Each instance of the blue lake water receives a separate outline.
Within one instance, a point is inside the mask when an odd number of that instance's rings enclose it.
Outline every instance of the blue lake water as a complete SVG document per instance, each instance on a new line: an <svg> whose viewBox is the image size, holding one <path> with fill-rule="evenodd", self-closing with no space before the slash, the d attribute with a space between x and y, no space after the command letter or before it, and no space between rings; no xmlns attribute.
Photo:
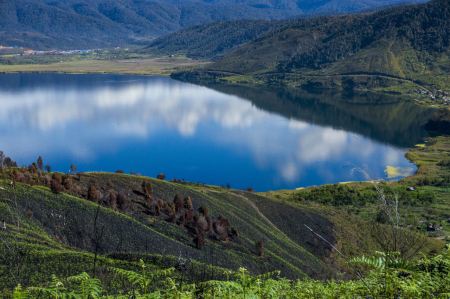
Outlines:
<svg viewBox="0 0 450 299"><path fill-rule="evenodd" d="M201 86L175 81L167 77L126 76L122 75L9 74L0 76L0 148L21 166L35 162L39 156L55 170L67 173L72 162L80 172L101 171L113 172L120 169L127 173L132 171L153 177L163 172L169 180L175 178L215 185L229 185L238 189L250 187L260 191L303 187L363 179L350 173L350 167L342 167L347 161L359 166L367 164L375 175L386 178L386 166L401 167L404 174L414 172L416 167L404 158L407 148L422 142L428 135L421 127L431 116L433 111L395 98L376 94L312 93L296 89L272 89L214 85Z"/></svg>

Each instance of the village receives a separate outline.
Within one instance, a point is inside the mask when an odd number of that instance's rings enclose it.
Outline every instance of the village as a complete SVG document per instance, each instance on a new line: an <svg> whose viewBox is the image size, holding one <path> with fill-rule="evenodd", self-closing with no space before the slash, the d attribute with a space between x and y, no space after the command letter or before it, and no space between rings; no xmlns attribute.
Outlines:
<svg viewBox="0 0 450 299"><path fill-rule="evenodd" d="M436 101L436 103L440 103L442 105L449 105L450 103L450 92L441 90L437 90L435 93L431 93L430 91L422 89L417 89L413 91L433 101ZM435 88L434 84L431 88Z"/></svg>

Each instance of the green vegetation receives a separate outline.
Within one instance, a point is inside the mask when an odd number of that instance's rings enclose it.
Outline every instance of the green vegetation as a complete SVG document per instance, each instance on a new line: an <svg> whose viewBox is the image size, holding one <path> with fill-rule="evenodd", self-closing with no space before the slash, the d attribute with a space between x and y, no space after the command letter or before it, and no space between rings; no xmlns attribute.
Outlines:
<svg viewBox="0 0 450 299"><path fill-rule="evenodd" d="M256 38L260 35L290 24L296 23L298 19L304 19L322 16L336 15L357 14L379 11L387 8L411 4L415 4L412 2L408 3L403 2L385 6L378 6L373 8L355 11L346 12L340 11L325 11L299 15L288 20L279 21L275 20L270 21L266 20L242 20L222 21L212 22L207 24L187 27L158 38L151 42L149 46L146 50L155 55L176 55L180 54L185 55L190 58L215 61L232 52L238 48Z"/></svg>
<svg viewBox="0 0 450 299"><path fill-rule="evenodd" d="M359 281L352 281L332 280L325 283L311 279L292 281L274 276L281 274L277 271L257 276L251 276L245 268L240 268L237 272L227 271L227 281L210 280L197 284L183 284L172 277L175 269L171 268L164 270L148 270L146 264L141 260L139 265L142 269L138 272L111 267L111 271L119 276L125 277L128 285L119 286L115 292L104 290L101 281L96 278L91 278L86 272L60 281L55 275L45 287L31 287L24 291L20 284L15 288L14 298L126 298L132 297L137 298L267 298L348 298L363 296L367 298L389 298L397 295L403 298L444 298L448 296L450 283L448 273L450 266L450 250L446 250L440 255L435 255L430 258L424 258L413 263L398 258L396 253L387 253L377 252L377 256L356 258L351 261L356 264L364 264L372 268L366 278Z"/></svg>
<svg viewBox="0 0 450 299"><path fill-rule="evenodd" d="M249 75L260 81L314 88L371 89L396 85L403 85L420 87L434 85L438 88L449 88L450 80L447 60L449 55L449 16L450 6L448 1L434 0L421 5L392 8L371 14L334 17L323 17L299 21L264 34L218 61L204 68L172 74L174 78L187 79L191 77L230 77L230 75Z"/></svg>
<svg viewBox="0 0 450 299"><path fill-rule="evenodd" d="M408 217L402 220L402 225L414 230L438 239L450 240L450 200L450 170L449 166L450 138L445 136L430 138L425 146L413 148L405 156L419 167L416 173L397 182L381 183L387 190L396 194L403 209ZM270 191L264 195L290 202L298 202L302 204L315 206L317 203L334 209L346 211L350 214L366 220L372 220L382 223L386 223L375 197L377 193L372 184L362 182L350 183L345 184L327 185L319 187L313 187L296 190ZM442 226L442 230L428 230L431 223L433 228ZM410 187L414 187L414 192L406 189Z"/></svg>

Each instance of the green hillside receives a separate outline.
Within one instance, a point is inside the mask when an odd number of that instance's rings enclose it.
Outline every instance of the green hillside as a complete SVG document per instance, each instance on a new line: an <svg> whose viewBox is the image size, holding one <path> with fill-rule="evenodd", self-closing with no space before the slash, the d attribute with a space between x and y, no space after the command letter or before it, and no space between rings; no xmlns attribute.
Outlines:
<svg viewBox="0 0 450 299"><path fill-rule="evenodd" d="M374 0L361 2L352 0L336 2L328 1L316 3L312 1L302 1L298 7L296 1L234 1L230 0L214 1L194 1L186 0L174 1L166 0L151 1L129 0L97 0L91 1L79 0L52 1L48 0L19 0L0 2L0 45L7 46L27 47L40 50L52 48L73 49L118 46L128 44L147 45L152 39L175 31L187 26L205 24L216 21L229 20L279 20L292 17L307 13L324 12L328 14L366 9L370 10L375 7L385 5L403 5L404 1L396 0Z"/></svg>
<svg viewBox="0 0 450 299"><path fill-rule="evenodd" d="M376 7L362 10L346 12L338 11L325 11L298 15L288 20L280 21L274 20L270 21L264 20L240 20L212 22L204 25L190 26L158 38L151 42L146 51L156 55L169 55L180 54L195 59L203 59L215 61L236 50L241 46L262 34L293 23L297 22L297 19L307 19L322 16L353 14L360 14L378 11L391 7L416 4L413 2L401 2L392 5Z"/></svg>
<svg viewBox="0 0 450 299"><path fill-rule="evenodd" d="M207 66L205 71L229 74L251 75L260 80L266 81L273 78L296 85L309 85L317 87L341 87L346 84L351 87L370 84L374 77L381 77L395 79L399 82L414 82L428 86L432 84L443 88L450 83L448 66L450 31L450 2L442 0L434 0L425 4L392 8L371 14L350 16L324 17L305 20L278 29L263 35L213 64ZM190 76L186 73L177 76ZM291 73L291 77L282 77Z"/></svg>
<svg viewBox="0 0 450 299"><path fill-rule="evenodd" d="M30 173L23 169L12 176L18 181L15 188L19 213L22 217L22 229L20 242L29 256L23 275L23 284L28 285L47 281L50 274L69 276L93 268L95 252L99 254L97 266L99 270L112 265L124 267L137 267L132 263L139 256L155 266L166 268L177 265L178 256L186 253L199 264L197 271L190 279L199 280L214 277L208 269L207 275L200 264L235 270L243 266L255 275L279 269L284 277L293 278L313 277L319 279L335 278L338 272L347 272L345 265L328 245L317 240L302 224L307 224L349 256L358 256L372 252L377 246L372 236L364 231L370 227L367 223L344 212L324 207L316 207L279 200L247 192L184 182L170 182L148 178L151 196L145 196L142 187L143 177L122 174L90 173L79 175L64 175L62 179L55 174L53 181L48 174ZM13 221L5 205L14 199L13 190L7 178L0 181L2 197L0 215L11 229ZM181 198L190 197L197 218L189 220L188 212L190 207L173 208L175 194L180 194ZM15 283L9 275L2 275L0 279L4 291L13 287ZM196 212L201 212L214 223L213 228L208 225L204 232L199 230L202 215ZM217 228L215 222L226 218L225 236ZM193 241L201 233L206 243L198 250L198 243ZM263 240L263 254L254 245ZM65 190L58 194L52 193L46 185L51 184L53 190ZM10 169L4 169L3 176L9 176ZM161 211L159 215L155 208L159 201ZM429 243L429 250L440 244ZM55 187L55 181L62 181L60 187ZM90 186L95 186L98 191L93 193ZM215 276L222 277L217 269ZM233 233L235 227L239 236Z"/></svg>

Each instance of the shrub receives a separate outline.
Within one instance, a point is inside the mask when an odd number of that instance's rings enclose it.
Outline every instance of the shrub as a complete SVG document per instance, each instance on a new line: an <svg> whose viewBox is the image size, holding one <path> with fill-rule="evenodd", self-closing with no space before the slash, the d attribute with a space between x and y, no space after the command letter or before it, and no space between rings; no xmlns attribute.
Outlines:
<svg viewBox="0 0 450 299"><path fill-rule="evenodd" d="M51 171L51 166L50 165L46 165L45 168L45 169L49 174Z"/></svg>
<svg viewBox="0 0 450 299"><path fill-rule="evenodd" d="M201 234L198 234L194 240L194 242L196 245L197 249L201 249L204 244L204 240Z"/></svg>
<svg viewBox="0 0 450 299"><path fill-rule="evenodd" d="M29 211L27 213L30 218L32 218L34 214L31 210L27 210Z"/></svg>
<svg viewBox="0 0 450 299"><path fill-rule="evenodd" d="M120 207L124 212L124 213L128 213L129 207L129 200L125 195L123 192L119 191L117 195L117 202Z"/></svg>
<svg viewBox="0 0 450 299"><path fill-rule="evenodd" d="M231 230L231 235L233 240L237 239L239 236L239 232L237 228L235 227L234 226Z"/></svg>
<svg viewBox="0 0 450 299"><path fill-rule="evenodd" d="M115 192L110 192L109 195L109 200L108 204L111 209L115 211L117 210L117 197Z"/></svg>
<svg viewBox="0 0 450 299"><path fill-rule="evenodd" d="M165 180L166 176L162 173L157 175L157 179L164 180Z"/></svg>
<svg viewBox="0 0 450 299"><path fill-rule="evenodd" d="M28 167L29 172L32 173L36 173L38 169L36 165L35 167L35 163L32 164L31 163Z"/></svg>
<svg viewBox="0 0 450 299"><path fill-rule="evenodd" d="M58 180L54 179L52 179L51 183L51 187L50 187L52 192L56 194L60 193L63 189L63 188Z"/></svg>
<svg viewBox="0 0 450 299"><path fill-rule="evenodd" d="M73 174L77 169L76 166L72 163L70 168Z"/></svg>
<svg viewBox="0 0 450 299"><path fill-rule="evenodd" d="M108 180L107 183L107 187L111 189L112 187L113 189L114 185L111 180Z"/></svg>
<svg viewBox="0 0 450 299"><path fill-rule="evenodd" d="M255 191L253 188L249 187L247 189L248 192L254 193Z"/></svg>
<svg viewBox="0 0 450 299"><path fill-rule="evenodd" d="M257 255L261 257L264 256L264 244L262 239L258 241L255 244L256 249L257 251Z"/></svg>
<svg viewBox="0 0 450 299"><path fill-rule="evenodd" d="M145 179L142 182L141 186L144 193L145 194L147 194L152 195L153 193L153 188L151 182Z"/></svg>
<svg viewBox="0 0 450 299"><path fill-rule="evenodd" d="M203 216L208 216L209 214L209 210L204 206L200 206L199 210L198 208L199 213L205 215Z"/></svg>
<svg viewBox="0 0 450 299"><path fill-rule="evenodd" d="M133 175L135 175L135 172L132 170L130 174Z"/></svg>
<svg viewBox="0 0 450 299"><path fill-rule="evenodd" d="M215 229L214 229L217 239L221 241L228 241L228 233L226 227L223 226L219 224L220 225L215 226Z"/></svg>
<svg viewBox="0 0 450 299"><path fill-rule="evenodd" d="M203 215L200 215L198 218L197 216L196 227L200 233L203 233L207 231L208 229L208 223L206 219Z"/></svg>
<svg viewBox="0 0 450 299"><path fill-rule="evenodd" d="M194 216L192 210L186 210L185 213L185 217L187 222L190 223L194 221Z"/></svg>
<svg viewBox="0 0 450 299"><path fill-rule="evenodd" d="M73 183L72 179L68 176L64 176L63 178L63 182L62 183L64 187L64 188L68 190L73 188Z"/></svg>
<svg viewBox="0 0 450 299"><path fill-rule="evenodd" d="M188 210L192 210L193 208L193 206L191 198L188 195L184 200L184 208Z"/></svg>
<svg viewBox="0 0 450 299"><path fill-rule="evenodd" d="M89 200L95 203L98 203L99 199L99 195L97 190L95 186L91 185L88 190L88 200Z"/></svg>
<svg viewBox="0 0 450 299"><path fill-rule="evenodd" d="M175 210L178 213L182 212L182 211L184 207L184 202L180 194L176 194L174 198Z"/></svg>
<svg viewBox="0 0 450 299"><path fill-rule="evenodd" d="M52 177L52 179L56 180L60 185L62 182L62 176L58 173L54 173Z"/></svg>
<svg viewBox="0 0 450 299"><path fill-rule="evenodd" d="M125 173L121 170L118 170L114 173L120 174L124 174Z"/></svg>

